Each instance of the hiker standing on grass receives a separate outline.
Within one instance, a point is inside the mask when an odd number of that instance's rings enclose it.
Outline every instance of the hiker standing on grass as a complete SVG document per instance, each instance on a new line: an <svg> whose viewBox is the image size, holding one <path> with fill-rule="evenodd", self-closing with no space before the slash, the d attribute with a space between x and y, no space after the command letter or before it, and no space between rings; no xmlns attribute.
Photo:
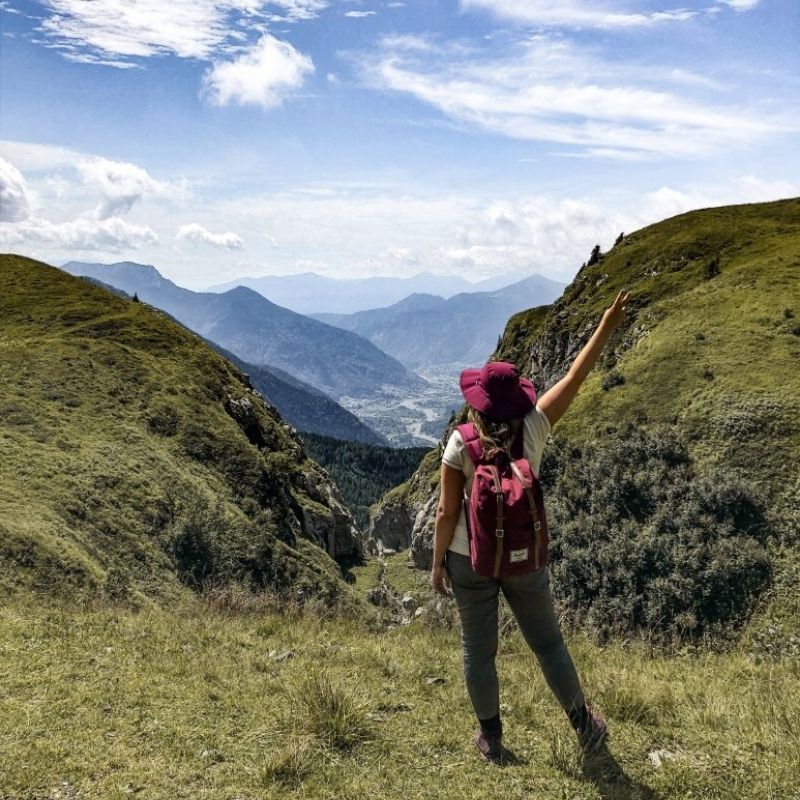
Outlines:
<svg viewBox="0 0 800 800"><path fill-rule="evenodd" d="M480 726L474 741L484 759L495 762L501 759L502 724L500 719L499 688L495 662L498 644L498 600L501 589L530 648L536 655L548 685L569 718L582 746L589 751L599 746L608 732L605 720L588 705L554 611L547 567L547 526L538 474L542 452L551 428L562 417L611 335L623 320L628 293L621 291L564 377L538 399L532 382L518 376L515 366L506 362L488 362L483 368L463 370L459 384L468 406L469 423L454 430L442 456L440 499L436 515L431 583L437 592L446 593L451 586L460 613L466 686Z"/></svg>

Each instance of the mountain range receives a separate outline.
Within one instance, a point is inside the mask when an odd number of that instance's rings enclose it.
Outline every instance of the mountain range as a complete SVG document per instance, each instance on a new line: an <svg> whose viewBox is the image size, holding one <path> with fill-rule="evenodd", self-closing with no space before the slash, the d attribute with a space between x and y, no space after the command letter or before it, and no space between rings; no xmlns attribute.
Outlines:
<svg viewBox="0 0 800 800"><path fill-rule="evenodd" d="M228 350L248 363L279 368L336 399L343 396L367 397L379 394L385 389L410 391L425 384L422 379L412 374L400 363L357 334L320 322L277 305L251 289L241 286L222 293L201 293L182 288L162 276L155 267L128 262L107 265L69 261L61 268L73 275L91 277L122 290L166 312L195 332Z"/></svg>
<svg viewBox="0 0 800 800"><path fill-rule="evenodd" d="M414 294L388 307L362 311L352 314L314 314L314 318L359 334L380 348L411 368L443 364L458 364L464 366L485 361L496 346L498 338L510 316L522 310L551 303L562 293L564 285L539 275L532 275L516 283L491 291L460 293L448 298L427 294Z"/></svg>
<svg viewBox="0 0 800 800"><path fill-rule="evenodd" d="M346 279L332 278L309 272L295 275L252 277L243 277L212 287L208 291L218 292L227 291L238 286L245 286L257 291L275 303L303 314L328 313L339 313L344 314L391 305L412 294L432 294L447 298L458 293L492 291L524 278L524 273L512 272L475 282L471 282L458 275L437 275L427 271L408 278L387 277L350 278Z"/></svg>
<svg viewBox="0 0 800 800"><path fill-rule="evenodd" d="M273 405L285 420L295 427L300 433L334 437L339 440L355 442L377 446L388 446L388 440L324 393L277 368L250 364L210 340L199 337L207 344L247 375L256 390L262 394L266 401ZM128 300L133 299L129 293L95 278L82 276L82 279Z"/></svg>

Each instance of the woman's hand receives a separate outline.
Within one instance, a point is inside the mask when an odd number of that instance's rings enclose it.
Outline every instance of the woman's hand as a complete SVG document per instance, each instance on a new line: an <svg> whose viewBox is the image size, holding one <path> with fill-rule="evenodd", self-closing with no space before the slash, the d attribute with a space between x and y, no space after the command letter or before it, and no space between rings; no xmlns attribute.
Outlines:
<svg viewBox="0 0 800 800"><path fill-rule="evenodd" d="M616 298L610 307L604 312L601 323L609 332L613 331L623 322L625 311L625 304L629 297L628 291L620 291Z"/></svg>
<svg viewBox="0 0 800 800"><path fill-rule="evenodd" d="M430 581L433 588L438 594L449 594L450 586L450 579L446 567L442 564L433 566L430 577Z"/></svg>

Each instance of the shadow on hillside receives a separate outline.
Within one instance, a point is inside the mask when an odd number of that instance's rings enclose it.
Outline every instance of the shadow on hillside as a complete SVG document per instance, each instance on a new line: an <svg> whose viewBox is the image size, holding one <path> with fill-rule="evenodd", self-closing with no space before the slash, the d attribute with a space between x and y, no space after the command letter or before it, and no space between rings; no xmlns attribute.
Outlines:
<svg viewBox="0 0 800 800"><path fill-rule="evenodd" d="M362 566L366 563L366 559L359 555L351 555L347 556L341 556L337 557L336 561L341 571L343 579L350 584L355 583L356 579L355 575L352 570L356 567Z"/></svg>
<svg viewBox="0 0 800 800"><path fill-rule="evenodd" d="M586 779L594 783L604 800L658 800L658 795L649 787L631 779L609 751L604 742L595 752L584 757L582 767L583 774Z"/></svg>

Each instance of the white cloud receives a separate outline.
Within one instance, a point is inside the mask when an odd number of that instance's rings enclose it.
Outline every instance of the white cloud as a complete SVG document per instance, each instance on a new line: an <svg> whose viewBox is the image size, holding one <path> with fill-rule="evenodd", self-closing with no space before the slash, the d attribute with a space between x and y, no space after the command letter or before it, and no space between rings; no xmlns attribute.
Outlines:
<svg viewBox="0 0 800 800"><path fill-rule="evenodd" d="M203 243L232 250L237 250L243 248L243 242L241 238L233 232L214 234L198 223L191 223L182 226L176 235L176 239L186 240L198 243Z"/></svg>
<svg viewBox="0 0 800 800"><path fill-rule="evenodd" d="M377 12L373 10L367 11L360 11L352 10L344 13L344 17L355 18L364 18L372 16L376 16Z"/></svg>
<svg viewBox="0 0 800 800"><path fill-rule="evenodd" d="M30 198L27 184L21 172L9 161L0 156L0 222L4 223L11 222L16 222L26 219L30 213Z"/></svg>
<svg viewBox="0 0 800 800"><path fill-rule="evenodd" d="M86 216L65 222L54 223L45 219L31 218L19 224L7 226L0 226L0 244L13 246L34 247L44 245L56 251L100 251L110 253L116 253L156 243L158 237L150 227L131 224L119 217L113 217L101 220Z"/></svg>
<svg viewBox="0 0 800 800"><path fill-rule="evenodd" d="M536 271L568 281L598 242L604 251L610 248L620 231L629 232L692 209L768 200L800 195L800 188L785 181L760 178L745 174L711 185L656 185L651 190L621 193L614 187L574 196L540 192L519 196L483 198L467 193L410 193L390 184L376 188L310 187L296 192L226 201L212 211L215 217L236 220L237 231L248 234L249 264L264 260L257 272L288 273L308 270L336 276L409 275L428 270L441 274L459 273L471 280L512 271L527 273ZM257 237L266 218L281 234L281 250L258 248Z"/></svg>
<svg viewBox="0 0 800 800"><path fill-rule="evenodd" d="M315 18L323 10L329 5L325 0L275 0L268 5L277 6L282 10L282 14L274 14L269 17L275 21L286 21L293 22Z"/></svg>
<svg viewBox="0 0 800 800"><path fill-rule="evenodd" d="M56 145L46 145L8 140L0 140L0 152L8 159L14 162L21 169L27 171L44 171L57 169L65 167L74 167L81 159L86 158L86 154Z"/></svg>
<svg viewBox="0 0 800 800"><path fill-rule="evenodd" d="M654 157L700 157L760 140L772 133L800 128L799 119L749 112L747 108L715 104L706 97L694 103L684 92L678 94L664 89L651 77L649 83L636 83L643 78L630 64L605 62L588 47L540 34L531 38L509 56L497 57L471 53L459 57L456 52L443 53L419 48L410 51L406 42L397 48L387 39L377 57L363 60L362 71L366 80L379 87L412 95L459 122L513 138L559 142L590 152L598 147L597 155L647 154Z"/></svg>
<svg viewBox="0 0 800 800"><path fill-rule="evenodd" d="M243 105L253 105L270 108L280 105L285 98L302 85L306 76L315 70L311 59L298 51L288 42L281 41L265 33L253 47L233 60L215 63L204 77L204 92L212 103L218 105L238 104Z"/></svg>
<svg viewBox="0 0 800 800"><path fill-rule="evenodd" d="M759 4L760 0L719 0L721 2L737 11L748 11L753 9Z"/></svg>
<svg viewBox="0 0 800 800"><path fill-rule="evenodd" d="M231 4L214 0L172 0L168 3L156 0L46 0L45 4L53 13L42 22L42 28L56 46L73 53L80 52L99 59L141 57L170 54L185 58L207 59L227 38L226 21Z"/></svg>
<svg viewBox="0 0 800 800"><path fill-rule="evenodd" d="M122 68L134 67L143 59L155 56L174 55L178 57L211 61L238 45L254 30L262 30L269 20L293 22L315 18L327 5L326 0L169 0L52 0L43 0L50 14L41 21L40 29L50 46L59 50L70 60Z"/></svg>
<svg viewBox="0 0 800 800"><path fill-rule="evenodd" d="M734 195L746 202L764 202L773 200L800 196L800 185L784 180L767 180L761 179L751 174L738 177L734 179L732 188Z"/></svg>
<svg viewBox="0 0 800 800"><path fill-rule="evenodd" d="M501 17L525 23L548 26L611 28L628 28L646 26L672 21L683 21L697 16L700 12L683 8L667 9L656 11L617 10L614 5L600 0L461 0L462 7L466 9L478 8L487 10ZM752 2L752 0L731 0L731 2Z"/></svg>
<svg viewBox="0 0 800 800"><path fill-rule="evenodd" d="M179 189L151 177L147 171L137 165L127 162L114 161L102 158L79 161L76 166L84 181L100 190L104 198L96 210L97 218L104 219L129 212L135 203L145 195L164 196L174 196Z"/></svg>

